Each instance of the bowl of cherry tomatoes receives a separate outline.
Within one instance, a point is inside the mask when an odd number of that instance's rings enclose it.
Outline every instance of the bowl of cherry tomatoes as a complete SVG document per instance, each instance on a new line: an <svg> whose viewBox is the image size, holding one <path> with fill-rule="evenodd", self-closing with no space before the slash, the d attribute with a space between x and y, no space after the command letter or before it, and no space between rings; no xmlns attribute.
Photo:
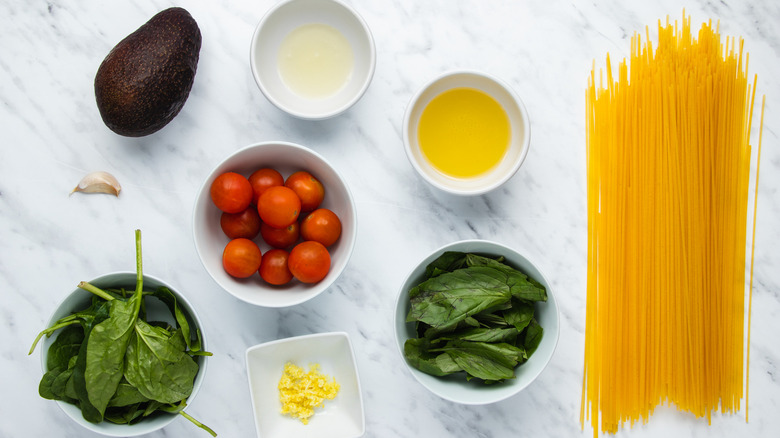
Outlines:
<svg viewBox="0 0 780 438"><path fill-rule="evenodd" d="M286 307L302 303L322 293L336 280L345 268L353 250L356 237L356 210L352 195L343 177L323 156L303 146L286 142L265 142L248 146L230 155L213 169L200 188L193 211L193 233L196 249L203 265L218 285L240 300L263 307Z"/></svg>

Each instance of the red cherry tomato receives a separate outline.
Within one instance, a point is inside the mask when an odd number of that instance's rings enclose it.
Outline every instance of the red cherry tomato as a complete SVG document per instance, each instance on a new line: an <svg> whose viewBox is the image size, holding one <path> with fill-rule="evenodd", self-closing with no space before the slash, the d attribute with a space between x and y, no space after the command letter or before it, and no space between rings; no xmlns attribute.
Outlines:
<svg viewBox="0 0 780 438"><path fill-rule="evenodd" d="M290 175L285 182L285 186L291 189L298 195L301 200L301 211L306 212L315 210L323 201L325 194L324 185L307 171L297 171Z"/></svg>
<svg viewBox="0 0 780 438"><path fill-rule="evenodd" d="M258 271L262 258L261 249L252 241L245 238L238 238L230 241L226 246L223 252L223 266L226 272L233 277L242 278L248 278Z"/></svg>
<svg viewBox="0 0 780 438"><path fill-rule="evenodd" d="M269 188L262 193L257 204L259 214L262 220L269 225L276 228L284 228L295 222L299 215L301 208L301 204L300 200L293 190L283 186L275 186Z"/></svg>
<svg viewBox="0 0 780 438"><path fill-rule="evenodd" d="M253 190L247 178L235 172L227 172L220 175L215 179L210 188L210 194L213 202L221 211L229 213L238 213L246 209L251 202Z"/></svg>
<svg viewBox="0 0 780 438"><path fill-rule="evenodd" d="M331 259L328 251L321 243L314 241L304 241L293 248L289 254L288 263L288 267L295 278L304 283L315 283L320 281L326 276L330 268Z"/></svg>
<svg viewBox="0 0 780 438"><path fill-rule="evenodd" d="M309 240L316 241L328 247L337 241L341 233L342 227L340 220L336 214L328 209L320 208L307 215L301 222L301 235L304 240Z"/></svg>
<svg viewBox="0 0 780 438"><path fill-rule="evenodd" d="M223 231L230 239L241 238L254 239L260 231L261 225L261 220L256 208L250 207L239 213L227 213L223 212L220 219L220 224Z"/></svg>
<svg viewBox="0 0 780 438"><path fill-rule="evenodd" d="M281 249L272 249L264 253L259 270L260 276L267 282L274 285L283 285L291 281L293 276L288 267L288 261L289 253Z"/></svg>
<svg viewBox="0 0 780 438"><path fill-rule="evenodd" d="M252 202L257 205L259 197L264 191L271 187L284 185L284 180L281 174L273 168L261 168L252 173L248 179L253 189L253 198Z"/></svg>
<svg viewBox="0 0 780 438"><path fill-rule="evenodd" d="M260 227L260 233L264 241L269 245L273 247L282 249L290 247L297 242L300 235L300 227L298 222L294 222L285 228L274 228L263 222Z"/></svg>

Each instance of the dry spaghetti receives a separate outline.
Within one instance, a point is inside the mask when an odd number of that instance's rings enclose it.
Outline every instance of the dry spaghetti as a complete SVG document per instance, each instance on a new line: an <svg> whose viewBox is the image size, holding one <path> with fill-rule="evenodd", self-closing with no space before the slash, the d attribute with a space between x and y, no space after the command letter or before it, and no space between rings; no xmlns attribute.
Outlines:
<svg viewBox="0 0 780 438"><path fill-rule="evenodd" d="M749 142L756 82L749 84L742 40L727 37L724 44L718 29L705 22L694 36L689 19L683 14L682 26L659 23L657 48L636 34L631 40L630 58L621 62L615 79L607 55L606 78L596 77L595 66L589 78L586 96L588 229L586 328L581 423L590 420L596 437L600 430L613 433L626 423L646 422L657 405L665 402L709 420L713 411L738 412L743 395L746 240L751 151Z"/></svg>

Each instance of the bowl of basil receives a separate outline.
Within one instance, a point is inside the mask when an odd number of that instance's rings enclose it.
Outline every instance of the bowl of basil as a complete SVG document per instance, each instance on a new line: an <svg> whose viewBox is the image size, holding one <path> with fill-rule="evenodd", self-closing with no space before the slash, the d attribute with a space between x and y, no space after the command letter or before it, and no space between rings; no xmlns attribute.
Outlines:
<svg viewBox="0 0 780 438"><path fill-rule="evenodd" d="M66 415L87 429L106 436L123 437L144 435L163 427L183 416L205 431L216 436L212 430L188 414L185 409L198 392L205 376L207 351L206 342L197 313L188 300L164 281L141 272L140 231L136 231L136 272L113 272L81 283L62 300L33 344L30 353L40 344L43 376L38 387L41 397L56 401Z"/></svg>
<svg viewBox="0 0 780 438"><path fill-rule="evenodd" d="M399 290L394 317L396 341L400 353L414 378L426 388L443 399L467 405L483 405L497 402L518 394L540 376L552 357L559 338L559 311L550 285L543 273L524 255L502 244L484 240L465 240L443 246L426 257L412 269Z"/></svg>

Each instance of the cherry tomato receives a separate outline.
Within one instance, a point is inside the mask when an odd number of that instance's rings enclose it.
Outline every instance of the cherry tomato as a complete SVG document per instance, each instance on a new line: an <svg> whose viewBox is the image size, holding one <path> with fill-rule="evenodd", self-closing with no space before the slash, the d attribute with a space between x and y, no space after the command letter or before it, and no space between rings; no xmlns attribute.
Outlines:
<svg viewBox="0 0 780 438"><path fill-rule="evenodd" d="M233 277L242 278L246 278L252 276L259 269L262 258L261 250L253 241L245 238L238 238L230 241L226 246L223 252L223 266L226 272Z"/></svg>
<svg viewBox="0 0 780 438"><path fill-rule="evenodd" d="M267 282L274 285L283 285L291 281L293 276L288 267L288 261L289 253L281 249L271 249L264 254L262 260L259 270L260 276Z"/></svg>
<svg viewBox="0 0 780 438"><path fill-rule="evenodd" d="M331 259L328 251L325 246L315 241L305 241L295 246L291 251L288 260L288 267L295 278L304 283L315 283L323 279L327 274L330 268Z"/></svg>
<svg viewBox="0 0 780 438"><path fill-rule="evenodd" d="M301 208L302 212L307 212L315 210L321 203L325 195L324 187L321 182L308 172L304 171L297 171L290 175L285 182L284 185L292 190L298 195L301 200Z"/></svg>
<svg viewBox="0 0 780 438"><path fill-rule="evenodd" d="M337 241L341 233L342 227L340 220L336 214L330 210L324 208L320 208L307 215L301 222L301 229L300 233L304 240L309 240L316 241L328 247Z"/></svg>
<svg viewBox="0 0 780 438"><path fill-rule="evenodd" d="M229 213L238 213L246 209L252 200L252 187L247 178L235 172L227 172L220 175L215 179L210 188L210 194L213 202L221 211Z"/></svg>
<svg viewBox="0 0 780 438"><path fill-rule="evenodd" d="M290 225L296 221L299 215L301 208L301 204L300 200L293 190L283 186L275 186L269 188L261 194L257 205L259 214L262 220L269 225L276 228L284 228Z"/></svg>
<svg viewBox="0 0 780 438"><path fill-rule="evenodd" d="M250 207L239 213L229 213L223 212L220 219L220 224L223 231L230 239L233 239L241 237L249 239L254 239L260 231L261 225L261 220L256 208Z"/></svg>
<svg viewBox="0 0 780 438"><path fill-rule="evenodd" d="M252 173L248 179L253 189L253 198L252 202L257 205L259 197L265 190L271 187L284 185L284 180L281 174L273 168L261 168Z"/></svg>
<svg viewBox="0 0 780 438"><path fill-rule="evenodd" d="M294 222L285 228L275 228L263 222L260 227L260 233L264 241L269 245L275 248L287 248L296 243L300 235L300 227L298 222Z"/></svg>

